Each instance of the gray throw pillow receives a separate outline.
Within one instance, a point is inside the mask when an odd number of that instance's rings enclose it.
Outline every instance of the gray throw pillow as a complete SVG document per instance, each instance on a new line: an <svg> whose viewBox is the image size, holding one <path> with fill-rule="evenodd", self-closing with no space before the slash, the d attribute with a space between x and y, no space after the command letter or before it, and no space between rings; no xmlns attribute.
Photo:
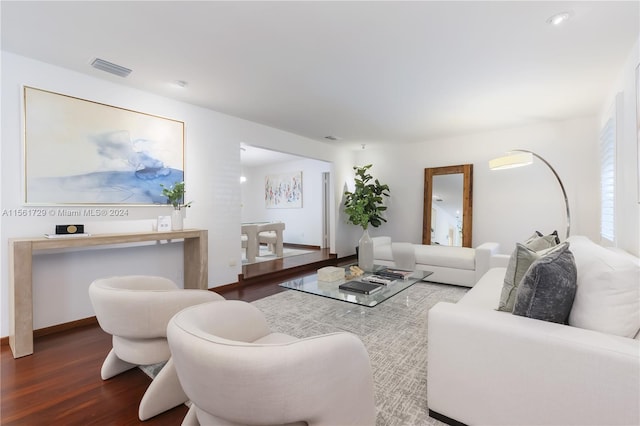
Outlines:
<svg viewBox="0 0 640 426"><path fill-rule="evenodd" d="M562 247L535 261L526 273L518 287L514 307L512 314L547 321L566 324L572 307L577 287L577 271L574 257L567 242Z"/></svg>
<svg viewBox="0 0 640 426"><path fill-rule="evenodd" d="M498 310L501 311L512 312L514 305L516 296L517 288L525 274L533 262L545 255L560 248L566 243L537 251L524 244L516 243L516 247L510 258L505 275L504 282L499 303Z"/></svg>
<svg viewBox="0 0 640 426"><path fill-rule="evenodd" d="M523 243L529 248L535 251L538 251L556 246L560 243L560 241L556 231L548 235L544 235L538 231L535 231L534 235L527 240Z"/></svg>

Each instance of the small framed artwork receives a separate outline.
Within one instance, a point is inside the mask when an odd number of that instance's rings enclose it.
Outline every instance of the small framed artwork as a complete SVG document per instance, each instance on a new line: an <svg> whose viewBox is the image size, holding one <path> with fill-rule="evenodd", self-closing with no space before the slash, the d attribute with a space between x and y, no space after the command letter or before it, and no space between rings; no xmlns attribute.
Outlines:
<svg viewBox="0 0 640 426"><path fill-rule="evenodd" d="M184 180L184 123L179 121L26 86L24 86L24 195L26 204L118 204L135 205L166 204L161 185L169 186Z"/></svg>
<svg viewBox="0 0 640 426"><path fill-rule="evenodd" d="M265 176L265 207L273 209L278 208L302 208L302 171L269 175Z"/></svg>

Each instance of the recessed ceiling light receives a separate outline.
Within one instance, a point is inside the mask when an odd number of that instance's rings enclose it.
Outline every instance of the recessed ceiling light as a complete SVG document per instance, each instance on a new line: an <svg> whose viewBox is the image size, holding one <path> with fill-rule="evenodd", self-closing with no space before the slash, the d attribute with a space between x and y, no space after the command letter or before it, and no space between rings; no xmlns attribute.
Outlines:
<svg viewBox="0 0 640 426"><path fill-rule="evenodd" d="M546 22L551 25L558 26L567 21L571 16L572 15L568 12L564 12L553 15L549 18L548 18Z"/></svg>
<svg viewBox="0 0 640 426"><path fill-rule="evenodd" d="M180 80L176 80L174 84L179 87L181 88L185 88L188 84L186 81Z"/></svg>

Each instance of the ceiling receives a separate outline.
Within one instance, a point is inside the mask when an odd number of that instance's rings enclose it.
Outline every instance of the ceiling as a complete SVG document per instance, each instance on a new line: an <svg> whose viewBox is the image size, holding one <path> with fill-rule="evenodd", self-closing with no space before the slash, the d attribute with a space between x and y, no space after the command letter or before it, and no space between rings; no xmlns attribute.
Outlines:
<svg viewBox="0 0 640 426"><path fill-rule="evenodd" d="M300 160L302 157L280 152L242 144L240 150L240 159L242 167L257 167L261 166Z"/></svg>
<svg viewBox="0 0 640 426"><path fill-rule="evenodd" d="M557 1L465 2L409 1L299 2L129 1L43 2L1 1L2 49L100 78L148 91L329 143L357 147L361 144L422 142L446 136L590 115L598 113L639 34L639 2ZM88 65L96 56L134 70L127 78L116 77ZM567 10L572 18L559 28L545 22L551 15ZM173 84L179 79L188 83L183 89ZM324 136L337 136L338 141L328 141Z"/></svg>

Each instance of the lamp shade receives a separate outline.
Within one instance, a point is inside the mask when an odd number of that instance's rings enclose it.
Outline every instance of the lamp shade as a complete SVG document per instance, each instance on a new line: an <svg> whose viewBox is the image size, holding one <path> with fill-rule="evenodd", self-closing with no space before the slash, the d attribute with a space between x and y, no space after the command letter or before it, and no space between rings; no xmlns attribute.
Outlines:
<svg viewBox="0 0 640 426"><path fill-rule="evenodd" d="M513 168L533 164L533 157L532 153L528 152L511 152L507 154L507 155L490 160L489 164L490 170L499 170Z"/></svg>

